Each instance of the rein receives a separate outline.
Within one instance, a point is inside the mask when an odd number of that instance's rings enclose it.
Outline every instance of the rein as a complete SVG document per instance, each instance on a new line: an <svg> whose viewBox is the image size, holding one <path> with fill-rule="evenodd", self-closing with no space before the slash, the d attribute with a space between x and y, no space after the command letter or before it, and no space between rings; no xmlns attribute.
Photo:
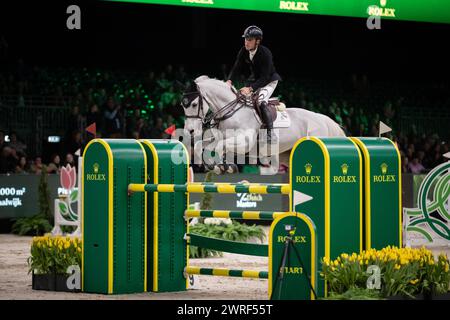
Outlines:
<svg viewBox="0 0 450 320"><path fill-rule="evenodd" d="M211 103L208 102L205 97L201 95L199 91L190 92L183 94L182 104L184 108L188 108L194 99L198 97L199 98L199 102L197 115L186 116L186 118L194 118L201 119L204 127L208 127L210 128L217 127L220 123L220 122L230 118L239 110L244 107L248 107L253 108L253 101L260 99L261 94L258 89L253 95L249 97L244 95L237 91L232 87L232 92L236 95L236 99L233 100L221 108L212 113L211 108ZM208 112L204 115L203 108L203 100L208 104L209 108ZM218 117L219 114L223 114L222 116Z"/></svg>
<svg viewBox="0 0 450 320"><path fill-rule="evenodd" d="M244 107L248 107L253 108L253 101L257 101L261 95L258 90L254 95L249 97L242 94L238 91L233 91L236 95L236 99L227 104L221 108L214 112L209 113L204 117L203 122L204 125L214 126L218 126L220 122L230 118L239 110ZM220 117L218 117L219 114L224 114ZM240 104L238 108L235 107ZM212 124L213 120L215 122Z"/></svg>

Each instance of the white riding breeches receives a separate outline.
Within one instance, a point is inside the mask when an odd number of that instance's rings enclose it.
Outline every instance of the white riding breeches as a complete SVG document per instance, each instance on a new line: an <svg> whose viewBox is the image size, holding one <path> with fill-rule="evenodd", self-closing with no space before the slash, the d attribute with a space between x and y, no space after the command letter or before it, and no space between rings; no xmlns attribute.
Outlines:
<svg viewBox="0 0 450 320"><path fill-rule="evenodd" d="M270 98L277 86L278 82L278 79L267 84L266 86L259 89L259 93L258 102L260 103L264 100L267 104L269 99Z"/></svg>

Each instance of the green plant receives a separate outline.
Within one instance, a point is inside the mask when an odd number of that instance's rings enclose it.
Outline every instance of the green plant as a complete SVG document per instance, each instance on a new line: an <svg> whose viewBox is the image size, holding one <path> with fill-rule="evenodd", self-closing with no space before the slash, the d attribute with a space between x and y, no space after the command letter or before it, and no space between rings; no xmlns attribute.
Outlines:
<svg viewBox="0 0 450 320"><path fill-rule="evenodd" d="M420 294L439 293L448 293L450 280L449 263L447 256L441 254L436 261L431 251L424 248L419 249L387 247L380 250L370 249L358 254L354 253L350 255L345 253L342 254L334 260L323 259L322 266L322 275L327 282L329 287L329 291L335 295L341 295L348 291L356 288L362 290L366 289L368 276L367 267L371 265L378 266L380 273L381 289L372 291L379 293L381 297L386 297L402 295L412 298L416 295Z"/></svg>
<svg viewBox="0 0 450 320"><path fill-rule="evenodd" d="M189 227L189 233L196 234L204 236L232 241L245 242L250 238L257 238L261 241L264 241L265 237L265 232L261 226L253 225L248 225L244 223L240 223L236 221L232 221L231 223L226 224L222 222L218 224L214 224L198 223ZM203 248L199 248L194 246L189 246L190 258L201 258L215 256L222 256L222 252L212 250ZM220 222L222 219L215 219L216 223Z"/></svg>
<svg viewBox="0 0 450 320"><path fill-rule="evenodd" d="M53 218L50 207L50 193L48 185L47 176L48 178L47 168L44 164L42 167L42 171L40 179L38 191L39 195L39 214L43 215L45 217L51 222L52 222Z"/></svg>
<svg viewBox="0 0 450 320"><path fill-rule="evenodd" d="M61 225L60 228L62 232L62 234L69 234L73 233L76 229L78 227L74 226Z"/></svg>
<svg viewBox="0 0 450 320"><path fill-rule="evenodd" d="M382 299L381 295L380 295L379 291L375 290L359 288L360 287L352 287L340 295L333 292L331 292L329 296L323 300L377 300Z"/></svg>
<svg viewBox="0 0 450 320"><path fill-rule="evenodd" d="M29 272L33 271L38 274L48 274L52 273L61 274L65 274L69 266L74 265L81 265L81 240L77 238L57 236L51 236L47 235L40 237L34 237L31 246L31 256L28 258Z"/></svg>
<svg viewBox="0 0 450 320"><path fill-rule="evenodd" d="M257 238L262 242L265 238L265 233L262 227L254 225L250 226L244 223L240 223L231 219L209 218L199 218L196 224L189 226L189 233L201 235L207 237L222 239L232 241L245 242L252 237ZM223 256L222 252L194 246L189 246L189 254L190 258L202 258L218 256ZM201 210L210 210L213 202L212 194L208 193L203 193L200 206ZM209 171L206 175L204 181L206 183L212 182L215 175L214 171Z"/></svg>
<svg viewBox="0 0 450 320"><path fill-rule="evenodd" d="M200 207L201 210L207 210L211 208L212 206L212 194L210 193L204 193L201 198L201 202ZM205 182L212 182L213 180L213 176L215 175L213 171L209 171L206 175L204 181Z"/></svg>
<svg viewBox="0 0 450 320"><path fill-rule="evenodd" d="M51 224L53 220L52 214L50 208L50 192L48 186L47 178L48 174L45 164L42 168L42 172L40 178L38 190L39 194L39 211L35 216L29 217L20 218L16 220L12 227L12 232L21 235L34 235L38 236L50 231L51 229Z"/></svg>
<svg viewBox="0 0 450 320"><path fill-rule="evenodd" d="M49 222L47 218L40 214L38 214L31 217L27 217L21 218L16 220L12 227L12 232L16 234L23 235L33 235L37 236L42 235L50 231L52 227Z"/></svg>
<svg viewBox="0 0 450 320"><path fill-rule="evenodd" d="M449 261L446 255L440 254L436 262L433 258L433 261L429 260L428 264L425 265L425 269L421 271L420 275L423 280L420 284L421 291L427 294L432 293L436 293L441 294L446 293L450 291L450 282Z"/></svg>

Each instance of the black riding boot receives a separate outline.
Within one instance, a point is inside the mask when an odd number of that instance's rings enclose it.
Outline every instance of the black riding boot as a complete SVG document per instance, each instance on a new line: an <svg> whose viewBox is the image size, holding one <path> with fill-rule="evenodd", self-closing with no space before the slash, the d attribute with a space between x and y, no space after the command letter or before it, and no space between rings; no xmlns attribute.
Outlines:
<svg viewBox="0 0 450 320"><path fill-rule="evenodd" d="M271 117L269 107L267 103L268 102L262 101L260 105L261 113L262 115L262 119L267 129L267 142L269 143L276 142L276 136L272 137L273 123L271 120Z"/></svg>

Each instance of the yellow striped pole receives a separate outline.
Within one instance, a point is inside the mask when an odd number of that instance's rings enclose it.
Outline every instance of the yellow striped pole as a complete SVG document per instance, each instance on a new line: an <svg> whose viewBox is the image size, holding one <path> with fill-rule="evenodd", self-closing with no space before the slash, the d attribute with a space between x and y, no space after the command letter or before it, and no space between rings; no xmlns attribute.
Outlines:
<svg viewBox="0 0 450 320"><path fill-rule="evenodd" d="M289 195L291 190L290 185L286 184L242 184L216 183L187 183L185 184L130 184L128 190L131 192L165 192L169 193L174 192L203 193L218 193L229 194L244 193L267 194L284 194Z"/></svg>
<svg viewBox="0 0 450 320"><path fill-rule="evenodd" d="M184 273L194 275L192 274L202 275L221 276L238 277L249 278L253 278L268 279L268 272L266 271L245 270L229 269L209 268L205 268L192 266L187 266Z"/></svg>
<svg viewBox="0 0 450 320"><path fill-rule="evenodd" d="M240 211L218 210L186 210L185 215L186 218L201 217L226 218L236 219L251 220L273 220L277 217L289 212L260 211Z"/></svg>

